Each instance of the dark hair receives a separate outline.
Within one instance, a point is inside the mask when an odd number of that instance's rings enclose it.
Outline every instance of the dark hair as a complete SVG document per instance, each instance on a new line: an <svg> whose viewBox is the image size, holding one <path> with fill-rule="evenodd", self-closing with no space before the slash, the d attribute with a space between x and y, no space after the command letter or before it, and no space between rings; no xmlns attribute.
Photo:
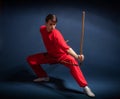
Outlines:
<svg viewBox="0 0 120 99"><path fill-rule="evenodd" d="M57 19L56 15L52 14L48 14L46 17L45 21L48 22L50 20L53 22L57 23L58 20Z"/></svg>

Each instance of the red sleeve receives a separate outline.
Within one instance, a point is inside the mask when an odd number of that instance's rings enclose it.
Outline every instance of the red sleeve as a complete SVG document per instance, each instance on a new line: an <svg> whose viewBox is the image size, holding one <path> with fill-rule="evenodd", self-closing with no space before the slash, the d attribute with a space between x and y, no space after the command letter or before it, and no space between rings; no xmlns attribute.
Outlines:
<svg viewBox="0 0 120 99"><path fill-rule="evenodd" d="M69 46L68 46L61 33L57 30L56 29L55 37L56 41L56 45L59 46L62 50L66 51L71 47Z"/></svg>
<svg viewBox="0 0 120 99"><path fill-rule="evenodd" d="M42 32L45 27L45 25L41 25L43 26L40 26L40 32Z"/></svg>

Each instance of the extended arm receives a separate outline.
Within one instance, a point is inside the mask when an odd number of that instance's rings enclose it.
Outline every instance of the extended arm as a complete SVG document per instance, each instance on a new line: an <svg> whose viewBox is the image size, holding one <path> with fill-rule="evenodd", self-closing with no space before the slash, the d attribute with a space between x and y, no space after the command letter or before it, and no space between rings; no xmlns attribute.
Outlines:
<svg viewBox="0 0 120 99"><path fill-rule="evenodd" d="M67 51L67 53L74 57L75 58L81 61L81 63L84 59L84 55L82 54L80 55L76 54L76 52L71 48L70 47Z"/></svg>

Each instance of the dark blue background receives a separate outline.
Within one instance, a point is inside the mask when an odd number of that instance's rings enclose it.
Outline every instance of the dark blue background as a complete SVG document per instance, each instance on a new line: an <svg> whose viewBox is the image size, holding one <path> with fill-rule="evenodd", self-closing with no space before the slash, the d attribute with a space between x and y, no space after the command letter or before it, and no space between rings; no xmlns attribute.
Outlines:
<svg viewBox="0 0 120 99"><path fill-rule="evenodd" d="M77 92L82 90L75 81L72 77L67 68L62 65L54 65L52 66L47 64L42 66L51 77L50 83L33 83L32 80L37 76L33 72L29 66L26 61L26 57L32 54L46 51L43 44L39 30L40 25L44 24L44 19L48 13L53 13L57 15L58 19L57 27L61 32L63 34L64 38L69 40L68 44L79 54L80 47L81 27L82 13L83 9L86 12L85 17L85 28L84 41L83 52L85 56L85 60L82 65L81 68L91 88L95 93L97 99L120 99L119 91L120 86L119 85L120 81L119 77L120 67L120 35L119 12L118 3L114 1L109 2L97 1L80 1L82 2L76 0L72 1L54 0L44 0L43 2L35 0L25 1L26 0L10 1L4 0L6 1L1 1L0 14L0 95L1 93L0 99L9 98L22 98L20 99L26 98L30 99L37 98L37 99L44 98L72 98L76 99L79 98L83 99L83 98L87 99L90 98ZM61 87L64 91L59 90Z"/></svg>

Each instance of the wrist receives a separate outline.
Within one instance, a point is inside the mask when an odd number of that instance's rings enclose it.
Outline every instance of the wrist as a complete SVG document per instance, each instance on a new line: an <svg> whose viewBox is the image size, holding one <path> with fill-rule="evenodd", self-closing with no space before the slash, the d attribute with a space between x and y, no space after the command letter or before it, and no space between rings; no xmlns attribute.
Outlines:
<svg viewBox="0 0 120 99"><path fill-rule="evenodd" d="M79 55L75 55L77 56L74 58L79 59Z"/></svg>

